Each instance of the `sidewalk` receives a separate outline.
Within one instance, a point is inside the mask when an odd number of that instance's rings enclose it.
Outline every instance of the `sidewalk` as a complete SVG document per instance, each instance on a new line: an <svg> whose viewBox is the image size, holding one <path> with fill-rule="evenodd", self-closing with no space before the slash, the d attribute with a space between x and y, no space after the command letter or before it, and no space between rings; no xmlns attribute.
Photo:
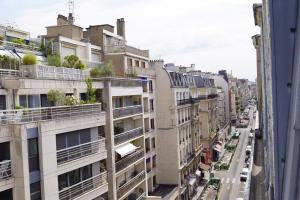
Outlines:
<svg viewBox="0 0 300 200"><path fill-rule="evenodd" d="M198 186L197 188L197 192L193 198L191 199L194 200L198 200L199 199L202 192L205 186Z"/></svg>

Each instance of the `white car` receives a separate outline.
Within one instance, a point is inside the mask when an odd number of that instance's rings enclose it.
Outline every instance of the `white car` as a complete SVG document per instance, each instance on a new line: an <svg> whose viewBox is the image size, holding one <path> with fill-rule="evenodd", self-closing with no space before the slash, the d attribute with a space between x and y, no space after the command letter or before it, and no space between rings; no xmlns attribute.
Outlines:
<svg viewBox="0 0 300 200"><path fill-rule="evenodd" d="M249 169L247 168L243 168L241 173L240 174L240 181L242 182L246 182L248 177L249 171Z"/></svg>
<svg viewBox="0 0 300 200"><path fill-rule="evenodd" d="M253 138L253 133L251 131L249 134L249 137Z"/></svg>
<svg viewBox="0 0 300 200"><path fill-rule="evenodd" d="M250 155L252 151L252 148L249 144L246 148L246 155Z"/></svg>

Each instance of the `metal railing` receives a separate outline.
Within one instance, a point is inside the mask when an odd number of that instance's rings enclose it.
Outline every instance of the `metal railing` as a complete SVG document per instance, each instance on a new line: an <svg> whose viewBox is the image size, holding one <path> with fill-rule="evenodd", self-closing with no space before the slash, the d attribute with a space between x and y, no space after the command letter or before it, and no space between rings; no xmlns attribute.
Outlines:
<svg viewBox="0 0 300 200"><path fill-rule="evenodd" d="M19 76L20 73L19 70L4 69L0 69L0 76L10 76L14 77Z"/></svg>
<svg viewBox="0 0 300 200"><path fill-rule="evenodd" d="M155 70L149 69L151 68L136 67L130 67L127 69L127 73L135 73L138 75L155 76Z"/></svg>
<svg viewBox="0 0 300 200"><path fill-rule="evenodd" d="M68 80L84 80L89 77L90 73L89 74L89 70L83 70L71 68L60 67L52 66L48 66L40 64L36 65L22 65L20 68L20 76L23 77L27 78L44 79Z"/></svg>
<svg viewBox="0 0 300 200"><path fill-rule="evenodd" d="M190 104L191 103L190 99L180 99L182 100L177 100L177 104L178 106L181 105Z"/></svg>
<svg viewBox="0 0 300 200"><path fill-rule="evenodd" d="M143 193L138 197L137 196L136 200L143 200L147 198L145 198L146 194L145 192Z"/></svg>
<svg viewBox="0 0 300 200"><path fill-rule="evenodd" d="M116 170L118 172L127 167L138 160L144 157L145 156L144 149L140 149L138 150L132 154L122 159L115 164Z"/></svg>
<svg viewBox="0 0 300 200"><path fill-rule="evenodd" d="M57 161L58 165L72 161L89 155L95 154L101 151L104 152L105 152L105 138L100 138L97 140L86 143L70 147L63 149L57 151Z"/></svg>
<svg viewBox="0 0 300 200"><path fill-rule="evenodd" d="M115 145L117 145L127 141L138 137L142 135L143 135L143 127L138 127L140 128L137 128L121 133L114 136Z"/></svg>
<svg viewBox="0 0 300 200"><path fill-rule="evenodd" d="M135 187L142 181L145 179L145 172L143 171L139 173L123 185L122 186L118 188L117 193L117 197L120 198L126 194L128 192Z"/></svg>
<svg viewBox="0 0 300 200"><path fill-rule="evenodd" d="M112 79L111 82L111 86L114 87L142 87L142 82L141 80L131 79Z"/></svg>
<svg viewBox="0 0 300 200"><path fill-rule="evenodd" d="M12 176L11 164L11 160L3 160L5 161L1 161L0 164L0 182L1 180L2 179L6 179Z"/></svg>
<svg viewBox="0 0 300 200"><path fill-rule="evenodd" d="M40 49L39 47L32 45L20 44L4 40L0 42L2 42L2 45L0 46L3 46L13 49L15 48L20 49L30 50L35 51L39 51Z"/></svg>
<svg viewBox="0 0 300 200"><path fill-rule="evenodd" d="M22 109L8 110L1 110L0 113L0 124L16 124L32 122L44 120L53 120L70 118L77 117L100 114L102 110L101 107L101 103L97 103L93 104L88 104L68 106L45 107L39 108Z"/></svg>
<svg viewBox="0 0 300 200"><path fill-rule="evenodd" d="M118 118L130 115L139 114L141 114L143 112L142 105L135 105L131 106L117 108L114 108L113 114L114 118Z"/></svg>
<svg viewBox="0 0 300 200"><path fill-rule="evenodd" d="M148 50L144 50L138 49L134 47L126 45L116 46L118 45L112 45L110 46L105 46L105 53L129 53L140 56L144 57L149 58L149 52Z"/></svg>
<svg viewBox="0 0 300 200"><path fill-rule="evenodd" d="M74 199L86 193L99 187L103 186L107 184L107 172L103 172L93 177L87 179L83 181L69 187L65 188L60 191L59 192L59 200L69 200Z"/></svg>

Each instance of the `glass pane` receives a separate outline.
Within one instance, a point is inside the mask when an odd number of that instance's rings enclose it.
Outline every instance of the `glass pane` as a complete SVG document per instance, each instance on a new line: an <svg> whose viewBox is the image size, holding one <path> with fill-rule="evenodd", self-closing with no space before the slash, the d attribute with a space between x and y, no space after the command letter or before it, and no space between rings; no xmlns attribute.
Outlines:
<svg viewBox="0 0 300 200"><path fill-rule="evenodd" d="M20 95L19 98L19 102L20 106L25 107L27 107L27 96L25 95Z"/></svg>
<svg viewBox="0 0 300 200"><path fill-rule="evenodd" d="M6 96L4 95L0 95L0 110L6 110Z"/></svg>
<svg viewBox="0 0 300 200"><path fill-rule="evenodd" d="M28 107L31 108L36 108L40 107L40 96L38 95L28 95Z"/></svg>
<svg viewBox="0 0 300 200"><path fill-rule="evenodd" d="M56 149L58 150L65 149L66 147L66 135L64 134L58 134L60 135L56 135Z"/></svg>
<svg viewBox="0 0 300 200"><path fill-rule="evenodd" d="M67 135L67 147L71 147L77 145L79 145L79 133L77 132L73 132Z"/></svg>
<svg viewBox="0 0 300 200"><path fill-rule="evenodd" d="M68 187L67 176L67 174L63 174L58 176L58 180L59 190L61 190L65 188L66 187Z"/></svg>
<svg viewBox="0 0 300 200"><path fill-rule="evenodd" d="M29 171L31 172L40 170L39 169L39 159L36 155L36 157L33 157L29 158Z"/></svg>
<svg viewBox="0 0 300 200"><path fill-rule="evenodd" d="M80 144L82 144L87 143L91 141L91 136L90 129L83 129L85 130L81 130L80 133Z"/></svg>
<svg viewBox="0 0 300 200"><path fill-rule="evenodd" d="M82 168L82 181L87 179L93 176L92 175L91 165L89 165Z"/></svg>
<svg viewBox="0 0 300 200"><path fill-rule="evenodd" d="M28 153L29 157L36 156L38 153L38 143L37 138L33 138L35 139L29 139L28 142Z"/></svg>
<svg viewBox="0 0 300 200"><path fill-rule="evenodd" d="M70 186L74 185L75 184L80 182L81 181L80 174L80 169L77 169L68 173L69 185Z"/></svg>

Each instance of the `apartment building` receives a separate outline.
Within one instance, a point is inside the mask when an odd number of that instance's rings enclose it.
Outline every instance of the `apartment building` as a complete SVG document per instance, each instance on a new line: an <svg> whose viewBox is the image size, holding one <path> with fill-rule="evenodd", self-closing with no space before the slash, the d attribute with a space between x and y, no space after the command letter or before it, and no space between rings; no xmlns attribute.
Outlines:
<svg viewBox="0 0 300 200"><path fill-rule="evenodd" d="M156 96L161 97L157 103L157 108L160 112L157 112L157 140L158 162L159 169L158 173L159 187L161 193L166 192L165 196L181 199L192 199L199 182L210 167L204 163L210 164L209 160L205 161L205 158L211 159L209 156L210 149L209 145L205 147L206 144L205 139L212 144L211 148L214 148L213 144L217 137L216 125L217 121L216 112L217 94L212 95L211 90L215 90L212 87L213 80L201 77L202 76L192 75L178 71L178 67L173 64L164 64L162 60L150 61L150 66L155 68L156 72L156 83L160 86L156 88ZM209 135L209 128L213 126L215 137L208 140ZM168 185L168 188L175 187L177 190L165 189ZM210 106L210 108L205 109L205 105ZM204 115L208 120L204 122Z"/></svg>
<svg viewBox="0 0 300 200"><path fill-rule="evenodd" d="M1 172L0 199L55 199L138 199L145 198L148 192L153 190L157 185L156 173L157 169L156 146L156 137L155 72L148 67L149 57L143 57L143 61L140 66L135 65L137 73L135 80L126 77L128 71L125 65L118 66L124 68L122 78L113 77L95 79L92 83L96 93L98 103L67 106L54 106L47 98L47 93L52 89L58 90L67 96L72 96L79 100L88 100L87 85L85 81L88 77L90 68L105 61L103 54L102 47L91 43L85 38L81 27L74 25L72 15L66 17L59 15L55 26L47 27L47 35L42 36L42 42L50 46L52 53L58 54L63 58L69 55L76 55L87 64L87 70L48 66L41 62L34 66L19 66L12 74L11 69L1 77L1 147L5 153L1 158ZM0 53L13 50L7 48L5 40ZM131 52L129 56L138 57L137 52ZM15 50L27 48L13 46ZM120 55L111 55L112 60ZM36 49L35 55L41 52ZM25 109L16 109L21 107Z"/></svg>

